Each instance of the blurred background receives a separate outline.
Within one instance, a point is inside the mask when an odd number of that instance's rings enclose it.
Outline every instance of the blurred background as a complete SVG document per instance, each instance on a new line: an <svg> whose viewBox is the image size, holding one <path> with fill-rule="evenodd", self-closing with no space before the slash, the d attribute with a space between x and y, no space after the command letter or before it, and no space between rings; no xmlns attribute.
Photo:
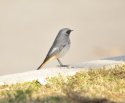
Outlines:
<svg viewBox="0 0 125 103"><path fill-rule="evenodd" d="M115 56L124 55L125 53L125 48L124 44L125 40L125 0L1 0L0 3L0 75L8 74L11 73L22 72L31 70L35 70L43 61L57 34L59 30L66 27L70 28L74 30L71 34L71 40L72 44L70 49L68 53L61 59L64 64L72 64L91 60L98 59ZM45 67L55 67L59 63L55 60L48 63Z"/></svg>

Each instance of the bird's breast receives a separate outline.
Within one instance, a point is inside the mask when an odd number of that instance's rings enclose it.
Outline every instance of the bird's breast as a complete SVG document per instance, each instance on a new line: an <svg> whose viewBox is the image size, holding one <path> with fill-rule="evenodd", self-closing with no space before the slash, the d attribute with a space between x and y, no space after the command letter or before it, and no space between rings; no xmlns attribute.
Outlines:
<svg viewBox="0 0 125 103"><path fill-rule="evenodd" d="M68 44L67 45L63 47L63 49L59 52L58 57L59 58L63 57L69 49L70 47L70 43Z"/></svg>

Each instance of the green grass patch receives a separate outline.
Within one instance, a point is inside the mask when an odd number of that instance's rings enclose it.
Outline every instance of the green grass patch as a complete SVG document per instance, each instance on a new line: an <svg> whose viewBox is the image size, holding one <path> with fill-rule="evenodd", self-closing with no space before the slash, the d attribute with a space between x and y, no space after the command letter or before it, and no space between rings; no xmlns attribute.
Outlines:
<svg viewBox="0 0 125 103"><path fill-rule="evenodd" d="M107 69L106 67L104 68L98 69L94 69L87 71L83 72L79 72L77 73L73 76L69 76L65 77L60 75L56 77L48 78L47 77L47 81L48 81L46 85L42 85L37 81L29 82L25 83L21 83L14 85L8 85L0 86L0 103L125 103L125 65L121 65L123 66L116 66L113 68Z"/></svg>

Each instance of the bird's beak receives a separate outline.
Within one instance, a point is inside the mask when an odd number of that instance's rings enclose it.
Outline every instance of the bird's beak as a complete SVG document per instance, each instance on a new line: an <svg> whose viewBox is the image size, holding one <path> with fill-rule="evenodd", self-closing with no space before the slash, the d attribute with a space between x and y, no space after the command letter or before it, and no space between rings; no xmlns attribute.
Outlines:
<svg viewBox="0 0 125 103"><path fill-rule="evenodd" d="M70 30L73 31L75 30Z"/></svg>

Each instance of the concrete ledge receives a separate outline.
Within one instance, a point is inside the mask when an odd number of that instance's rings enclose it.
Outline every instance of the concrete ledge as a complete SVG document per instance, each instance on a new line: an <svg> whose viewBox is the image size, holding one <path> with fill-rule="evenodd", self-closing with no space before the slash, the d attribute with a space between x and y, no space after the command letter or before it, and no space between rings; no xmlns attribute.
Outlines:
<svg viewBox="0 0 125 103"><path fill-rule="evenodd" d="M6 85L19 83L23 82L27 82L35 80L38 80L41 84L45 84L46 82L46 78L48 77L57 76L58 74L65 75L65 76L68 75L74 75L76 72L83 71L93 68L97 68L107 66L112 67L110 66L120 65L125 63L124 60L125 62L125 56L121 56L117 57L107 58L105 59L92 61L79 63L72 65L68 68L64 67L60 67L48 68L44 68L40 70L29 71L27 72L21 73L11 74L3 76L0 76L0 85Z"/></svg>

